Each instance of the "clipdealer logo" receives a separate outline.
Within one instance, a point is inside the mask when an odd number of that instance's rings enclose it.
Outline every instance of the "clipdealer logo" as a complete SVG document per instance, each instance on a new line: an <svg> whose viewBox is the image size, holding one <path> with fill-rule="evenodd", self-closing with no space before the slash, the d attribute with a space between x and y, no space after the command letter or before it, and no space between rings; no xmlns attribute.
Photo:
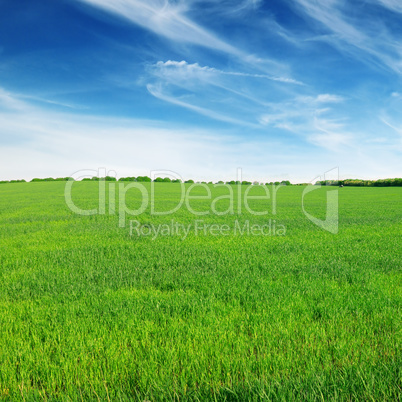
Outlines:
<svg viewBox="0 0 402 402"><path fill-rule="evenodd" d="M142 182L122 182L116 181L116 172L101 168L97 170L81 170L72 175L72 179L67 181L64 194L66 203L70 210L79 215L117 215L120 228L126 227L128 217L139 217L146 211L152 216L169 216L184 208L192 215L199 216L213 215L217 216L228 215L236 215L241 216L243 212L253 216L277 215L277 193L284 185L261 186L247 185L242 185L242 168L237 169L237 184L218 183L214 184L198 183L185 184L180 175L173 171L165 170L151 171L151 181L146 185ZM305 198L308 194L321 188L321 184L314 184L321 175L304 188L301 199L301 209L304 215L314 224L324 230L333 234L338 234L338 188L330 189L326 192L326 219L320 219L308 212L305 203ZM97 178L99 196L97 208L85 209L79 207L73 199L73 187L75 182L87 178ZM180 189L179 198L169 210L161 208L161 198L157 196L155 178L160 175L164 175L176 180ZM335 178L339 180L339 168L334 168L323 175L324 181ZM134 196L137 202L136 208L129 206L127 200L129 191ZM253 200L261 201L258 210L252 208L249 203ZM251 190L257 186L263 194L256 195L251 194ZM203 201L204 210L196 209L197 201ZM212 194L211 188L220 189L218 196ZM153 229L153 233L163 233L163 228ZM104 179L108 176L114 178L113 182ZM236 186L238 191L233 191ZM238 230L237 233L244 233ZM259 229L254 232L258 233Z"/></svg>

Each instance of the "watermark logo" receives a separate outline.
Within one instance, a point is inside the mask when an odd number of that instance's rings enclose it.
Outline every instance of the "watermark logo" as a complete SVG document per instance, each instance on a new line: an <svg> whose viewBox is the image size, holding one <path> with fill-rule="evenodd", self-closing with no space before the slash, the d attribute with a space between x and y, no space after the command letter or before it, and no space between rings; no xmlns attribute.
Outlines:
<svg viewBox="0 0 402 402"><path fill-rule="evenodd" d="M305 216L312 222L324 230L329 232L333 234L337 234L338 232L339 210L338 212L338 192L339 192L337 188L326 191L326 218L323 220L316 217L306 211L304 203L305 196L309 193L313 191L317 190L321 188L321 184L312 184L323 179L319 176L314 179L304 190L302 196L302 209ZM323 178L324 183L328 183L332 180L339 181L339 168L334 168L324 173Z"/></svg>
<svg viewBox="0 0 402 402"><path fill-rule="evenodd" d="M232 225L226 224L212 224L203 220L195 220L194 222L184 224L174 220L168 223L158 224L143 223L138 220L130 220L130 237L148 237L154 240L160 237L177 237L184 241L188 237L190 233L195 236L227 236L231 235L236 236L283 236L287 233L285 225L276 222L276 220L270 219L266 222L261 224L251 223L248 219L241 223L237 218Z"/></svg>
<svg viewBox="0 0 402 402"><path fill-rule="evenodd" d="M241 229L238 220L233 227L210 225L207 230L204 221L201 231L198 226L200 220L195 220L190 229L177 222L172 226L167 224L158 227L141 224L139 219L129 221L130 217L139 217L146 212L150 215L156 217L172 216L183 209L195 217L234 215L240 216L244 214L258 217L258 223L265 217L277 215L277 193L285 184L263 185L256 183L252 184L242 180L242 169L237 169L237 180L229 183L218 182L214 184L198 183L191 182L186 185L181 176L175 172L166 170L152 171L147 183L139 181L117 181L115 172L101 168L97 170L81 170L72 175L73 179L67 182L65 188L65 201L71 211L80 215L114 215L118 216L119 227L124 228L130 221L130 233L139 232L142 236L157 237L166 233L172 234L186 238L191 228L197 236L202 232L213 236L215 232L224 237L226 233L260 235L272 234L272 227L273 219L267 219L268 224L257 223L253 224L246 220L246 230ZM321 219L308 212L305 206L305 197L313 191L320 189L322 185L315 182L322 177L317 177L311 184L304 188L301 199L301 208L306 218L322 229L333 234L338 233L338 189L327 189L326 194L326 219ZM96 207L85 209L73 196L73 187L76 180L93 180L96 179L98 184L98 198ZM160 176L168 177L170 182L175 182L177 186L174 193L166 199L166 193L157 193L166 190L161 186L156 185ZM339 168L329 170L323 175L324 183L334 182L334 178L339 181ZM281 235L277 225L276 235Z"/></svg>
<svg viewBox="0 0 402 402"><path fill-rule="evenodd" d="M91 170L79 171L72 175L72 180L68 181L65 188L65 201L70 210L79 215L107 214L112 215L118 214L120 227L126 227L127 217L139 216L149 209L152 216L165 216L172 215L184 207L191 214L197 216L213 215L217 216L224 215L241 215L244 211L254 216L275 215L277 210L277 192L283 185L274 185L269 188L265 186L244 185L242 181L242 171L238 168L236 185L217 183L210 185L203 183L193 183L185 185L182 178L177 173L170 171L151 171L151 182L147 184L140 182L128 182L105 181L105 177L116 177L116 173L102 168L97 171ZM98 180L99 190L98 208L84 209L77 206L73 199L72 192L74 181L96 176ZM173 205L166 210L167 203L161 202L161 197L158 198L158 190L154 179L161 174L176 180L179 185L179 198L169 203ZM131 207L127 201L129 193L141 202L135 208ZM263 208L253 209L253 201L262 201ZM211 188L219 189L219 196L213 196ZM253 192L256 187L260 190L258 195ZM199 201L204 201L201 210ZM237 193L233 190L237 186Z"/></svg>

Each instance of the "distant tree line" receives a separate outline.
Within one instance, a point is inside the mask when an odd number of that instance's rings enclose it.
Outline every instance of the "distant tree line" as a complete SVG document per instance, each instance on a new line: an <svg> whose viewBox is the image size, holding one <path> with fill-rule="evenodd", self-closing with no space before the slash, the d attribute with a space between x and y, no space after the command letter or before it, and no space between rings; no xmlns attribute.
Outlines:
<svg viewBox="0 0 402 402"><path fill-rule="evenodd" d="M146 176L139 176L137 177L123 177L118 180L120 181L124 181L141 182L150 182L152 181L151 178L150 178Z"/></svg>
<svg viewBox="0 0 402 402"><path fill-rule="evenodd" d="M54 178L49 177L47 178L35 178L30 181L33 182L41 182L58 181L63 181L74 180L70 177Z"/></svg>
<svg viewBox="0 0 402 402"><path fill-rule="evenodd" d="M7 180L0 181L0 184L11 183L16 183L27 182L23 179L19 180L15 180L5 181Z"/></svg>
<svg viewBox="0 0 402 402"><path fill-rule="evenodd" d="M333 180L317 181L315 185L344 186L385 187L390 186L402 186L402 178L388 178L390 179L368 180L353 179L339 180ZM140 176L136 177L122 177L118 179L119 182L146 182L169 183L182 183L181 179L171 179L167 177L164 178L158 177L153 180L147 176ZM237 181L233 180L228 182L219 181L215 183L216 184L243 185L263 185L265 184L256 181L252 182L248 181ZM53 178L49 177L47 178L35 178L30 181L33 182L41 182L62 181L75 180L70 177ZM98 181L102 180L107 181L117 181L116 178L111 176L101 177L101 178L95 176L91 178L84 178L80 181ZM265 183L266 186L271 185L296 185L300 186L310 184L308 183L303 183L293 184L287 180L280 182L278 181ZM23 179L21 180L4 180L0 181L0 184L11 183L20 183L27 182ZM191 184L195 183L194 180L189 179L183 182ZM206 184L208 183L204 181L196 183ZM211 180L208 184L213 184Z"/></svg>
<svg viewBox="0 0 402 402"><path fill-rule="evenodd" d="M80 181L116 181L116 178L111 176L102 177L100 178L96 176L95 176L91 178L84 178Z"/></svg>
<svg viewBox="0 0 402 402"><path fill-rule="evenodd" d="M143 182L152 182L151 178L147 176L139 176L137 177L123 177L118 180L120 181L124 181ZM180 183L183 182L179 179L171 179L167 177L164 178L158 177L153 180L153 182L164 183ZM190 180L185 182L185 183L189 183L190 182L194 183L194 181Z"/></svg>
<svg viewBox="0 0 402 402"><path fill-rule="evenodd" d="M368 180L352 179L340 180L336 180L316 181L316 185L345 186L372 187L381 187L398 186L402 186L402 178L388 178L390 179Z"/></svg>

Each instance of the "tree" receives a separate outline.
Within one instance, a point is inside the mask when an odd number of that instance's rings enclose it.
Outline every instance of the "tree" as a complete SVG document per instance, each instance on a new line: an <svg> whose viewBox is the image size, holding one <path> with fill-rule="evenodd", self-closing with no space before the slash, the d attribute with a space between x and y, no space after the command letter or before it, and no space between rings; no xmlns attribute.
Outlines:
<svg viewBox="0 0 402 402"><path fill-rule="evenodd" d="M150 182L152 181L151 178L150 178L146 176L138 176L136 180L139 182Z"/></svg>

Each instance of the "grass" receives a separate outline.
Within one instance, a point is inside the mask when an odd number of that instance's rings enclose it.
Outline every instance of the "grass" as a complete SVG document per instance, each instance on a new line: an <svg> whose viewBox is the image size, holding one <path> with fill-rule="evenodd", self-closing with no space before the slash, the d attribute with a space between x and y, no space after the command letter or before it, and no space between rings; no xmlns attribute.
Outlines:
<svg viewBox="0 0 402 402"><path fill-rule="evenodd" d="M335 235L325 232L305 218L301 210L302 187L286 187L277 191L277 215L255 216L243 210L242 214L194 217L184 206L172 216L153 216L148 209L136 219L147 225L168 224L172 219L185 225L201 219L207 224L226 224L233 228L236 221L261 224L273 219L287 228L284 236L255 236L230 233L226 236L197 235L192 230L184 241L178 236L160 236L153 240L148 236L130 236L129 225L119 227L119 215L78 216L67 209L64 198L64 182L2 184L0 190L0 400L261 400L398 400L401 396L401 335L400 331L401 287L401 214L402 188L339 188L339 233ZM98 183L80 182L74 184L73 198L81 208L95 208L98 203ZM171 209L178 199L180 185L156 184L158 208ZM317 217L325 218L326 187L306 195L306 209ZM139 206L139 194L129 190L126 203L132 208ZM195 210L209 210L210 200L193 200L191 204ZM263 210L265 204L258 200L250 203L255 210ZM210 187L214 196L225 194L224 189ZM219 205L222 211L228 207L223 200Z"/></svg>

